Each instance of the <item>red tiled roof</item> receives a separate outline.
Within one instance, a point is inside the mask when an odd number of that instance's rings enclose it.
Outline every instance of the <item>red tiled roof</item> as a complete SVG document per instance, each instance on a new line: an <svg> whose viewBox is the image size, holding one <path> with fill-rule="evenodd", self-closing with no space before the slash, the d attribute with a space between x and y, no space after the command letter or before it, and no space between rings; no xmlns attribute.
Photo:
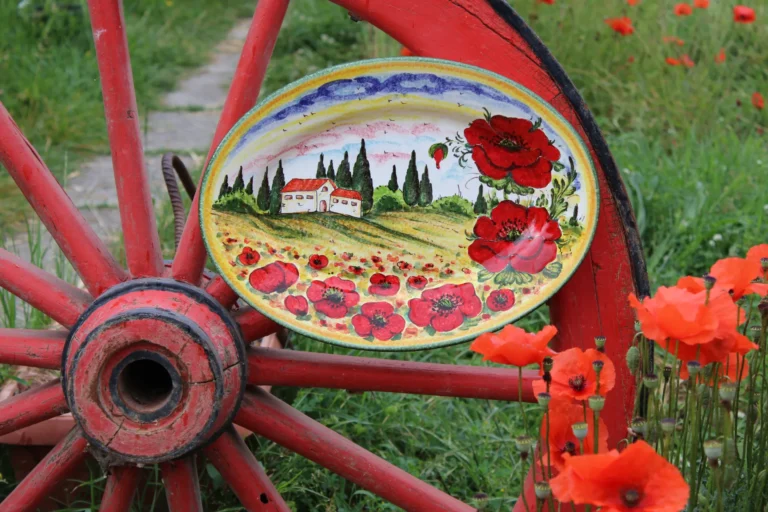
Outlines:
<svg viewBox="0 0 768 512"><path fill-rule="evenodd" d="M362 199L361 194L358 192L353 190L345 189L338 188L331 193L331 197L339 197L358 200L361 201Z"/></svg>
<svg viewBox="0 0 768 512"><path fill-rule="evenodd" d="M331 179L327 179L320 178L322 179L291 179L280 192L316 191L326 182L330 182L333 188L337 188Z"/></svg>

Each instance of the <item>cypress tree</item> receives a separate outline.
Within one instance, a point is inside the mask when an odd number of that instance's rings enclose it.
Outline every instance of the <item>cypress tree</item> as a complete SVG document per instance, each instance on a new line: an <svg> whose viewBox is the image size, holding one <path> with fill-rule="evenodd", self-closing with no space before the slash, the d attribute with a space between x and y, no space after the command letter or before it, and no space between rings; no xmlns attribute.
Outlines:
<svg viewBox="0 0 768 512"><path fill-rule="evenodd" d="M432 185L429 178L428 172L428 168L425 164L425 168L421 180L419 187L419 197L418 204L421 206L427 206L431 203L433 198L432 189Z"/></svg>
<svg viewBox="0 0 768 512"><path fill-rule="evenodd" d="M392 173L388 184L388 188L393 192L395 192L399 189L396 171L396 167L394 164L392 168Z"/></svg>
<svg viewBox="0 0 768 512"><path fill-rule="evenodd" d="M326 169L323 160L324 160L324 156L321 152L317 168L316 174L316 178L326 178Z"/></svg>
<svg viewBox="0 0 768 512"><path fill-rule="evenodd" d="M412 151L411 158L409 162L403 187L403 197L406 204L410 206L416 205L418 203L420 195L418 173L416 167L416 158L415 151Z"/></svg>
<svg viewBox="0 0 768 512"><path fill-rule="evenodd" d="M272 215L276 215L280 212L281 204L281 192L285 185L285 179L281 160L280 159L275 176L272 183L272 187L270 193L269 213Z"/></svg>
<svg viewBox="0 0 768 512"><path fill-rule="evenodd" d="M364 179L365 169L369 167L365 145L365 140L361 138L361 148L353 167L352 178L352 188L360 192Z"/></svg>
<svg viewBox="0 0 768 512"><path fill-rule="evenodd" d="M270 190L268 174L268 167L267 167L260 187L258 191L257 200L257 205L259 209L265 211L269 210L270 204Z"/></svg>
<svg viewBox="0 0 768 512"><path fill-rule="evenodd" d="M243 175L243 169L241 165L231 190L233 192L237 192L245 189L245 185Z"/></svg>
<svg viewBox="0 0 768 512"><path fill-rule="evenodd" d="M254 179L252 175L245 189L246 194L251 195L253 195L253 181Z"/></svg>
<svg viewBox="0 0 768 512"><path fill-rule="evenodd" d="M223 182L220 188L220 192L218 198L221 199L231 193L231 189L228 182L228 175L225 175L224 181Z"/></svg>
<svg viewBox="0 0 768 512"><path fill-rule="evenodd" d="M484 186L480 185L477 198L474 204L474 210L473 208L474 213L480 215L488 213L488 208L486 200L485 200L483 187Z"/></svg>
<svg viewBox="0 0 768 512"><path fill-rule="evenodd" d="M352 176L350 172L350 166L349 161L348 152L345 151L344 157L343 161L339 165L336 175L336 183L338 187L343 188L352 188Z"/></svg>
<svg viewBox="0 0 768 512"><path fill-rule="evenodd" d="M327 174L327 178L333 181L336 179L334 167L333 160L331 160L328 167Z"/></svg>

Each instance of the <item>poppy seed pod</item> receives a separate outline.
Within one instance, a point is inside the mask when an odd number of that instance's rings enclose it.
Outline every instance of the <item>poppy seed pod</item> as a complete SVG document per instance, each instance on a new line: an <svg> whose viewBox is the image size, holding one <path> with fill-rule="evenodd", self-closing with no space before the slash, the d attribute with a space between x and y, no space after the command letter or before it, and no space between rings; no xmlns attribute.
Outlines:
<svg viewBox="0 0 768 512"><path fill-rule="evenodd" d="M522 454L527 454L533 449L535 445L535 441L532 437L523 435L519 436L515 439L515 444L518 451Z"/></svg>
<svg viewBox="0 0 768 512"><path fill-rule="evenodd" d="M574 435L578 440L583 441L587 437L588 433L588 424L584 422L580 422L572 425L572 430Z"/></svg>
<svg viewBox="0 0 768 512"><path fill-rule="evenodd" d="M630 425L631 430L638 435L644 436L647 431L647 423L646 419L641 417L636 417L638 418L633 419Z"/></svg>
<svg viewBox="0 0 768 512"><path fill-rule="evenodd" d="M638 347L633 345L628 350L626 354L626 362L631 374L635 374L638 369L640 365L640 361L641 357L640 351Z"/></svg>
<svg viewBox="0 0 768 512"><path fill-rule="evenodd" d="M537 499L542 500L547 500L551 494L550 484L544 481L540 481L535 483L534 488Z"/></svg>
<svg viewBox="0 0 768 512"><path fill-rule="evenodd" d="M542 365L544 372L549 372L551 371L553 367L554 361L552 357L546 356L543 360Z"/></svg>
<svg viewBox="0 0 768 512"><path fill-rule="evenodd" d="M592 366L598 377L605 364L603 361L598 359L592 362Z"/></svg>
<svg viewBox="0 0 768 512"><path fill-rule="evenodd" d="M716 282L716 278L710 275L704 275L703 278L704 286L706 290L711 290L714 286Z"/></svg>
<svg viewBox="0 0 768 512"><path fill-rule="evenodd" d="M478 511L484 511L488 502L488 495L484 493L480 492L473 496L474 503Z"/></svg>
<svg viewBox="0 0 768 512"><path fill-rule="evenodd" d="M647 374L643 379L643 383L646 388L653 390L658 388L660 383L657 375L653 374Z"/></svg>
<svg viewBox="0 0 768 512"><path fill-rule="evenodd" d="M711 460L716 460L722 457L723 449L723 445L721 441L714 439L708 440L703 443L704 451L707 458Z"/></svg>
<svg viewBox="0 0 768 512"><path fill-rule="evenodd" d="M606 341L606 337L602 336L597 336L594 340L596 348L600 351L603 352L605 347Z"/></svg>
<svg viewBox="0 0 768 512"><path fill-rule="evenodd" d="M670 434L675 431L676 425L676 420L673 418L662 418L660 421L662 431L666 434Z"/></svg>
<svg viewBox="0 0 768 512"><path fill-rule="evenodd" d="M689 374L692 378L694 378L700 373L701 367L700 363L697 361L688 361L687 363L687 367Z"/></svg>
<svg viewBox="0 0 768 512"><path fill-rule="evenodd" d="M758 345L761 338L762 331L762 327L758 325L755 325L750 327L749 331L751 335L753 342L758 343Z"/></svg>
<svg viewBox="0 0 768 512"><path fill-rule="evenodd" d="M590 409L596 412L601 412L604 407L605 401L605 397L598 395L593 395L588 398L588 402Z"/></svg>
<svg viewBox="0 0 768 512"><path fill-rule="evenodd" d="M725 402L732 402L735 398L738 386L734 383L728 382L721 385L719 391L719 395L721 400Z"/></svg>
<svg viewBox="0 0 768 512"><path fill-rule="evenodd" d="M538 393L537 398L539 405L541 405L544 410L547 410L549 403L550 402L552 397L550 393L543 392L543 393Z"/></svg>

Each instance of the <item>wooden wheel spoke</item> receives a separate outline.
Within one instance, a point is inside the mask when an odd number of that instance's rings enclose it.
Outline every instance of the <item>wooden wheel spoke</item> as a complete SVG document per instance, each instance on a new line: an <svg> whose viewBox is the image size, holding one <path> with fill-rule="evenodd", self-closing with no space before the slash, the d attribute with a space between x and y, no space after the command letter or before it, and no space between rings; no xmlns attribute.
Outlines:
<svg viewBox="0 0 768 512"><path fill-rule="evenodd" d="M0 286L6 289L18 297L49 316L66 327L71 327L92 300L89 294L21 259L4 249L0 249Z"/></svg>
<svg viewBox="0 0 768 512"><path fill-rule="evenodd" d="M510 369L401 361L296 351L286 351L253 347L248 352L249 368L249 383L255 385L274 385L346 389L352 391L377 391L500 400L518 400L518 372ZM523 402L535 402L531 383L539 377L537 371L527 370L523 372L522 394Z"/></svg>
<svg viewBox="0 0 768 512"><path fill-rule="evenodd" d="M132 500L138 485L141 474L141 469L134 467L125 467L118 466L111 468L106 487L99 510L101 512L129 512Z"/></svg>
<svg viewBox="0 0 768 512"><path fill-rule="evenodd" d="M25 427L39 423L50 418L58 416L67 412L68 408L60 381L58 379L33 388L0 402L0 436L5 435Z"/></svg>
<svg viewBox="0 0 768 512"><path fill-rule="evenodd" d="M165 486L167 500L170 512L203 512L199 482L194 456L192 455L182 459L164 463L161 467L162 478Z"/></svg>
<svg viewBox="0 0 768 512"><path fill-rule="evenodd" d="M205 288L207 293L208 293L227 309L231 308L238 300L238 296L235 291L231 288L221 276L216 276Z"/></svg>
<svg viewBox="0 0 768 512"><path fill-rule="evenodd" d="M222 111L206 161L206 167L214 152L225 135L245 113L253 107L256 102L288 5L288 0L259 0L254 15L229 92ZM192 283L199 282L207 257L199 224L198 202L200 187L198 185L198 193L194 198L172 268L173 278Z"/></svg>
<svg viewBox="0 0 768 512"><path fill-rule="evenodd" d="M298 411L266 392L258 388L250 388L246 393L240 410L235 419L236 423L319 464L390 502L409 511L470 511L474 509L380 458Z"/></svg>
<svg viewBox="0 0 768 512"><path fill-rule="evenodd" d="M213 443L203 450L205 455L221 474L228 483L246 510L253 512L258 511L290 512L290 510L264 471L235 429L231 428L225 432Z"/></svg>
<svg viewBox="0 0 768 512"><path fill-rule="evenodd" d="M4 106L0 102L0 161L5 167L67 258L81 277L89 291L96 296L108 288L126 279L126 274L118 265L104 244L90 227L37 153L20 131Z"/></svg>
<svg viewBox="0 0 768 512"><path fill-rule="evenodd" d="M37 368L60 369L62 354L67 335L64 331L9 329L0 328L0 364L29 366Z"/></svg>
<svg viewBox="0 0 768 512"><path fill-rule="evenodd" d="M78 429L73 429L70 434L57 444L49 453L0 505L0 509L17 512L30 512L36 510L36 506L49 495L52 490L70 474L85 460L87 442Z"/></svg>
<svg viewBox="0 0 768 512"><path fill-rule="evenodd" d="M88 0L89 8L104 101L105 111L128 267L133 277L148 277L161 275L164 269L156 221L144 159L133 80L121 0Z"/></svg>
<svg viewBox="0 0 768 512"><path fill-rule="evenodd" d="M274 333L280 328L276 323L251 307L240 309L234 316L241 329L245 342L247 343Z"/></svg>

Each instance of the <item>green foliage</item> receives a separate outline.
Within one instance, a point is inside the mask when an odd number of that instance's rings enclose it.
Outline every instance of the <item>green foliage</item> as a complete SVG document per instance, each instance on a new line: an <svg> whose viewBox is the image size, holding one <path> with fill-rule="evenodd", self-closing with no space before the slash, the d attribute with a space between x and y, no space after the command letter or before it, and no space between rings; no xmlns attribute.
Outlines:
<svg viewBox="0 0 768 512"><path fill-rule="evenodd" d="M335 181L336 177L336 174L334 168L333 160L330 160L327 172L327 176L330 180Z"/></svg>
<svg viewBox="0 0 768 512"><path fill-rule="evenodd" d="M430 210L458 214L468 217L474 217L473 203L457 195L452 195L454 196L443 197L433 202L428 208Z"/></svg>
<svg viewBox="0 0 768 512"><path fill-rule="evenodd" d="M488 213L488 206L483 193L483 187L482 184L479 188L478 195L473 207L474 213L478 215L484 215Z"/></svg>
<svg viewBox="0 0 768 512"><path fill-rule="evenodd" d="M321 153L320 155L318 164L316 172L316 178L325 178L327 177L326 173L326 169L323 161L325 156Z"/></svg>
<svg viewBox="0 0 768 512"><path fill-rule="evenodd" d="M425 164L424 172L423 172L419 186L419 198L418 202L419 206L427 206L432 203L433 196L432 189L432 185L430 181L428 172L428 168Z"/></svg>
<svg viewBox="0 0 768 512"><path fill-rule="evenodd" d="M224 180L221 185L218 197L220 199L229 194L232 190L228 182L228 175L225 174Z"/></svg>
<svg viewBox="0 0 768 512"><path fill-rule="evenodd" d="M248 194L245 190L241 190L237 191L234 191L224 197L219 199L213 204L213 208L217 210L224 211L248 214L257 214L262 211L258 206L257 201L252 194Z"/></svg>
<svg viewBox="0 0 768 512"><path fill-rule="evenodd" d="M270 192L269 179L269 172L268 167L265 171L262 182L257 194L257 204L259 209L265 211L269 209L271 196Z"/></svg>
<svg viewBox="0 0 768 512"><path fill-rule="evenodd" d="M387 186L380 186L375 189L373 197L373 212L378 213L397 211L405 211L409 209L409 206L404 202L402 191L393 191Z"/></svg>
<svg viewBox="0 0 768 512"><path fill-rule="evenodd" d="M352 188L352 175L350 171L350 166L349 161L348 152L345 151L344 158L340 164L337 170L335 182L339 188Z"/></svg>
<svg viewBox="0 0 768 512"><path fill-rule="evenodd" d="M246 184L245 192L250 195L253 195L253 182L254 178L255 177L251 176L247 185Z"/></svg>
<svg viewBox="0 0 768 512"><path fill-rule="evenodd" d="M393 192L397 191L399 188L397 176L396 167L397 166L393 165L392 170L391 176L387 186Z"/></svg>
<svg viewBox="0 0 768 512"><path fill-rule="evenodd" d="M403 186L403 197L407 205L412 206L416 205L418 202L420 194L419 187L419 180L416 165L416 158L415 151L412 152Z"/></svg>
<svg viewBox="0 0 768 512"><path fill-rule="evenodd" d="M579 225L578 214L578 204L575 204L573 212L568 222L570 226L576 227Z"/></svg>
<svg viewBox="0 0 768 512"><path fill-rule="evenodd" d="M285 185L286 184L282 164L282 160L280 160L278 166L275 176L272 183L270 194L269 212L272 216L278 214L280 211L282 201L281 196L281 192Z"/></svg>
<svg viewBox="0 0 768 512"><path fill-rule="evenodd" d="M243 170L242 166L241 166L236 177L231 189L232 192L237 192L245 190L245 185L243 175Z"/></svg>

